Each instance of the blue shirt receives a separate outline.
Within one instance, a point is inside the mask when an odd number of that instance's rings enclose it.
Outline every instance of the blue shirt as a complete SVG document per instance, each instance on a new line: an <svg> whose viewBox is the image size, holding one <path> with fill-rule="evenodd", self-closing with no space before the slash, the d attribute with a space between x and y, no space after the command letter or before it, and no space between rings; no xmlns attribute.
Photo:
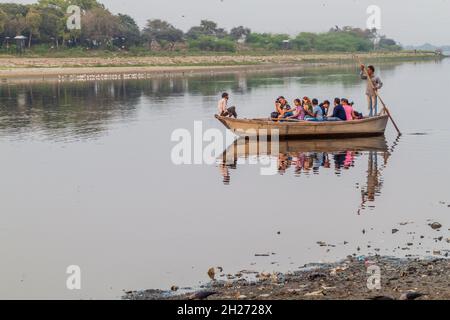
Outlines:
<svg viewBox="0 0 450 320"><path fill-rule="evenodd" d="M344 121L348 120L347 119L345 110L342 105L338 104L340 105L335 106L335 107L333 111L333 117L339 118L340 119Z"/></svg>
<svg viewBox="0 0 450 320"><path fill-rule="evenodd" d="M322 108L318 105L317 105L313 107L313 114L314 114L316 119L320 121L323 121L323 112Z"/></svg>

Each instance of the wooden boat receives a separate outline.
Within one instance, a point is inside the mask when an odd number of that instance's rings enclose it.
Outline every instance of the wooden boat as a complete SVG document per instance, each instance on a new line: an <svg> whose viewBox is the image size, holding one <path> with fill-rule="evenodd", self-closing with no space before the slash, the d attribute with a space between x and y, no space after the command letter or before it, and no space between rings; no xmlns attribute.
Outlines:
<svg viewBox="0 0 450 320"><path fill-rule="evenodd" d="M231 163L240 158L247 158L257 156L264 156L268 155L277 156L280 154L291 155L295 155L299 153L312 152L334 153L350 151L359 152L365 152L369 151L378 152L388 152L388 146L384 135L380 136L342 139L308 139L292 140L294 139L281 140L278 142L261 142L254 138L247 139L245 138L239 138L225 150L221 157L224 163Z"/></svg>
<svg viewBox="0 0 450 320"><path fill-rule="evenodd" d="M366 136L375 136L384 134L389 117L385 115L358 120L348 121L326 121L322 122L304 121L275 121L268 119L237 119L215 115L215 117L230 130L239 136L279 135L280 137L315 138L357 137Z"/></svg>

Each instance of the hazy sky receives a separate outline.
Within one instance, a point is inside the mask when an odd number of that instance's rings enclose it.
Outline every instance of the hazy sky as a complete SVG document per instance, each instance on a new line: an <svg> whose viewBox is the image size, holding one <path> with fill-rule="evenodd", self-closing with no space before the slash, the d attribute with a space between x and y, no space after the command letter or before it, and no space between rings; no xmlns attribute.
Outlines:
<svg viewBox="0 0 450 320"><path fill-rule="evenodd" d="M381 33L393 38L405 45L412 44L421 44L428 42L438 45L450 44L450 0L278 0L99 0L104 4L114 13L126 13L134 17L141 26L150 18L160 18L168 21L177 27L186 30L191 26L198 25L201 19L209 19L218 22L220 26L229 29L234 26L243 25L250 27L253 31L280 32L295 34L301 31L326 31L331 27L337 25L342 26L347 25L365 27L367 18L366 10L369 5L378 5L381 9L382 26ZM32 3L34 0L0 0L2 2Z"/></svg>

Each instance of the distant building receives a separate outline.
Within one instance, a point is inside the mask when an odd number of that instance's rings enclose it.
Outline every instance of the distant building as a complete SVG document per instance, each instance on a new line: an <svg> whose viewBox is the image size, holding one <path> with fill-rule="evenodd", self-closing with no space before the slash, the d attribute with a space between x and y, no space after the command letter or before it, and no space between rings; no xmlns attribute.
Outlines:
<svg viewBox="0 0 450 320"><path fill-rule="evenodd" d="M283 39L282 45L283 49L287 49L286 50L291 48L291 41L288 39L284 40Z"/></svg>
<svg viewBox="0 0 450 320"><path fill-rule="evenodd" d="M22 54L25 50L25 44L27 39L28 38L22 35L19 35L14 38L14 39L16 42L16 50L18 54Z"/></svg>

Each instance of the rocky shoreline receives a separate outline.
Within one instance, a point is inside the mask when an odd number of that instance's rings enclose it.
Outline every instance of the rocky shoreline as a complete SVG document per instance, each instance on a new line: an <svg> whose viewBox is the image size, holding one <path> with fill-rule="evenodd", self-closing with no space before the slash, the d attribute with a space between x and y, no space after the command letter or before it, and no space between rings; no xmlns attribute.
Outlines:
<svg viewBox="0 0 450 320"><path fill-rule="evenodd" d="M184 288L185 292L179 293L180 289L173 287L171 291L151 290L126 292L122 299L129 300L368 300L450 300L450 259L400 259L379 256L360 258L350 256L341 262L332 264L315 264L305 265L303 269L292 273L261 273L245 270L236 275L238 280L229 281L220 279L214 280L195 291Z"/></svg>
<svg viewBox="0 0 450 320"><path fill-rule="evenodd" d="M129 300L202 300L206 299L219 300L342 300L413 300L417 299L436 300L450 300L450 269L449 248L450 240L448 233L449 229L438 222L428 219L426 225L429 235L425 237L426 230L416 231L423 225L412 222L400 222L389 232L396 237L403 233L408 239L399 237L398 245L404 241L408 243L391 248L390 253L378 254L381 250L368 244L369 253L364 256L359 245L356 252L335 263L325 263L307 264L293 271L285 273L275 272L271 273L254 270L244 270L230 274L221 267L212 267L206 273L211 281L197 288L180 288L173 286L169 291L155 290L133 291L126 292L122 299ZM316 244L328 250L335 246L319 240ZM412 248L422 248L421 254L408 254ZM441 201L442 206L450 207L447 202ZM394 257L398 250L403 253ZM258 257L270 255L254 254Z"/></svg>

